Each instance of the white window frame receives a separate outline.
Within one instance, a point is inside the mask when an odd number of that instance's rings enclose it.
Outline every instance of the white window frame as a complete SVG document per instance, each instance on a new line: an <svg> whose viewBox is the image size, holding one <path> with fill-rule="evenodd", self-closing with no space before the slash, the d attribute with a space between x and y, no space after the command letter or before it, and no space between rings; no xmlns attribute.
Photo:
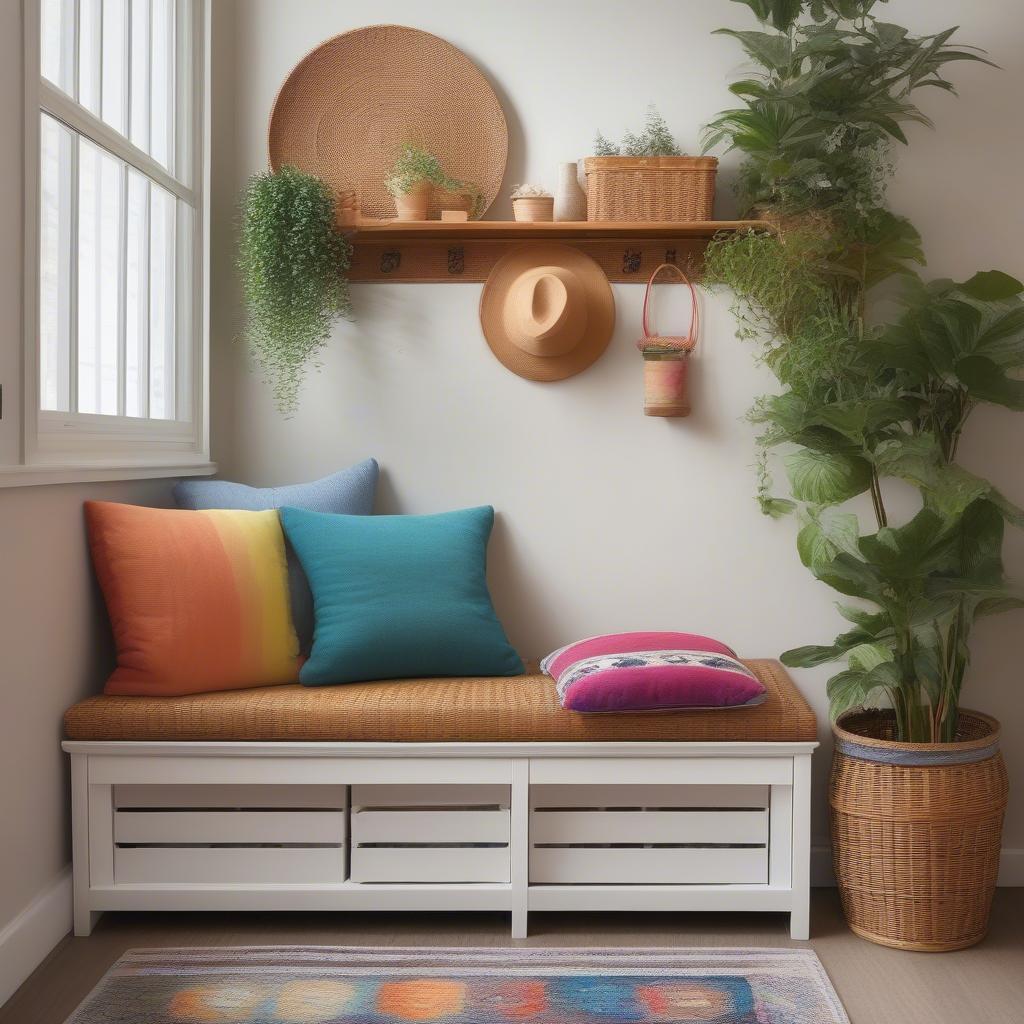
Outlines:
<svg viewBox="0 0 1024 1024"><path fill-rule="evenodd" d="M188 154L187 186L160 164L40 74L41 0L23 0L25 109L24 128L24 220L23 377L20 390L21 436L16 459L9 450L0 467L0 485L208 474L216 470L209 456L209 352L210 0L193 0L177 26L179 72L191 64L192 132L177 145ZM40 164L40 115L45 112L148 177L195 210L191 251L178 254L178 267L193 285L190 336L181 350L176 372L176 406L179 419L163 420L40 409L39 269L41 169ZM181 89L175 99L180 104L188 94Z"/></svg>

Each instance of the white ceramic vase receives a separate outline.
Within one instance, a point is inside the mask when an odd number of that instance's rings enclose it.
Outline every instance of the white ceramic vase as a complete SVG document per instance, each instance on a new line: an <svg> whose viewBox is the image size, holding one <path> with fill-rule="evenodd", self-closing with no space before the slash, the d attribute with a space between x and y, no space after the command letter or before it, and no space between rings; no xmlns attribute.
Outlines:
<svg viewBox="0 0 1024 1024"><path fill-rule="evenodd" d="M559 221L587 221L587 204L586 195L579 183L577 166L577 162L567 162L559 164L559 176L554 203L554 220Z"/></svg>

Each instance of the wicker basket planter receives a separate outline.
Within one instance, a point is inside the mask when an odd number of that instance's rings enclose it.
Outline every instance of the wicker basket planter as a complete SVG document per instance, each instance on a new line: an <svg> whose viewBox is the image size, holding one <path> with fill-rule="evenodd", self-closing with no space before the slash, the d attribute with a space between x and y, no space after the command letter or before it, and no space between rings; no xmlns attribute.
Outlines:
<svg viewBox="0 0 1024 1024"><path fill-rule="evenodd" d="M686 222L712 220L718 159L711 157L590 157L585 160L587 184L587 216L589 221L650 222Z"/></svg>
<svg viewBox="0 0 1024 1024"><path fill-rule="evenodd" d="M892 741L892 715L860 711L841 716L834 729L836 744L830 784L831 825L834 868L847 921L854 933L882 945L918 951L944 951L964 948L980 941L986 933L999 864L1001 833L1008 792L1007 772L998 748L999 725L992 717L961 709L957 742L945 744L913 744Z"/></svg>

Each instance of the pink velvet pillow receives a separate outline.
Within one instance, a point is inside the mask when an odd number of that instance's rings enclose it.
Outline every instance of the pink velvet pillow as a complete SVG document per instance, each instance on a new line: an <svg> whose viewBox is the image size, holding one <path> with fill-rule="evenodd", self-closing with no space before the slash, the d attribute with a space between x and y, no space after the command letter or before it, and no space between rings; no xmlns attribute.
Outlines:
<svg viewBox="0 0 1024 1024"><path fill-rule="evenodd" d="M755 705L765 700L765 687L727 645L705 636L675 632L635 632L595 636L558 649L541 661L541 669L555 680L562 707L579 712L628 712L692 708L711 708Z"/></svg>

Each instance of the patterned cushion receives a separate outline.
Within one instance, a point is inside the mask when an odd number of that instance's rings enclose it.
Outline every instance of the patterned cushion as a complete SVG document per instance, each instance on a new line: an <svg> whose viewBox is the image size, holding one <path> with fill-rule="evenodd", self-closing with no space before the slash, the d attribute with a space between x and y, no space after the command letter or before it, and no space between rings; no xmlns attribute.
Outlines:
<svg viewBox="0 0 1024 1024"><path fill-rule="evenodd" d="M105 502L85 502L85 513L94 564L111 620L117 652L117 666L106 685L107 694L167 696L295 682L298 676L298 643L290 615L284 538L276 511L189 511L145 508Z"/></svg>
<svg viewBox="0 0 1024 1024"><path fill-rule="evenodd" d="M358 515L372 515L379 470L377 462L371 458L324 478L307 483L265 488L254 488L244 484L221 480L183 480L174 487L174 495L177 506L184 509L243 509L261 511L291 506L312 511ZM312 643L313 625L313 603L308 581L292 548L288 545L289 584L293 617L302 653L308 653Z"/></svg>
<svg viewBox="0 0 1024 1024"><path fill-rule="evenodd" d="M636 632L595 636L556 650L542 661L541 669L555 680L562 707L579 712L620 712L683 708L731 707L761 703L765 697L765 687L726 644L703 636L672 632Z"/></svg>

